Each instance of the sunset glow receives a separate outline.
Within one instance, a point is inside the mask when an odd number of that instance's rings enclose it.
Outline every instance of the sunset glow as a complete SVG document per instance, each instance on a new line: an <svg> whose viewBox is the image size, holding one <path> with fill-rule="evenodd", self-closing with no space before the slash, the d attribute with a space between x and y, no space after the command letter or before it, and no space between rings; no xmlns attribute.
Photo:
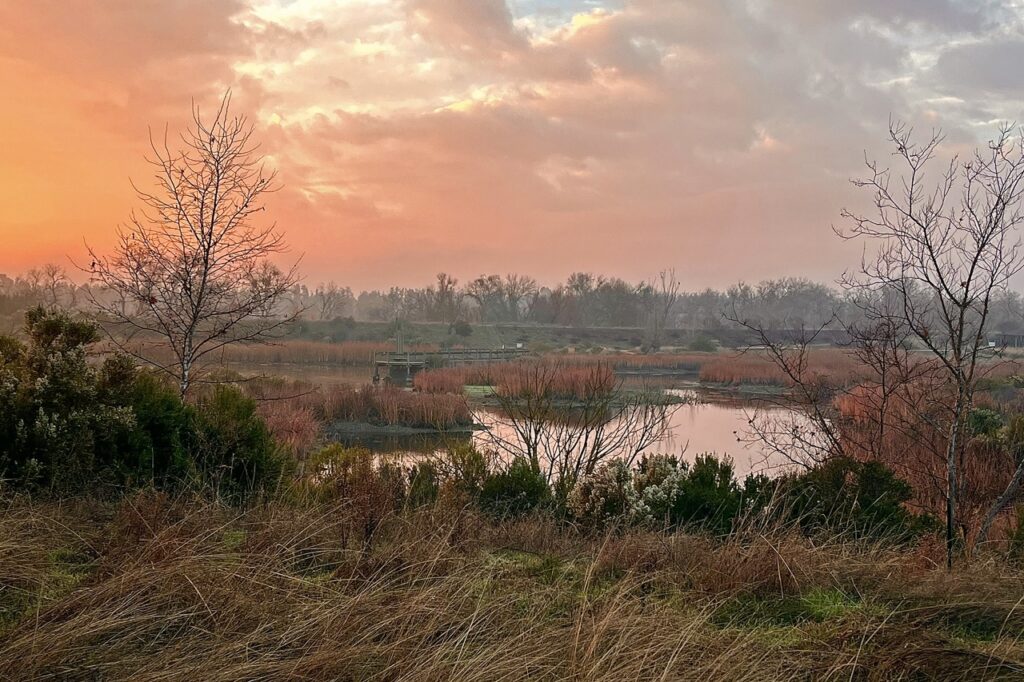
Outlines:
<svg viewBox="0 0 1024 682"><path fill-rule="evenodd" d="M335 279L355 287L422 284L442 269L464 279L489 271L523 271L549 282L579 269L641 279L664 267L677 267L686 287L720 286L742 279L795 275L831 280L858 254L830 233L841 208L863 200L846 181L860 169L862 150L878 153L890 114L924 127L942 126L951 142L974 143L992 133L992 121L1020 118L1019 73L1005 68L1024 52L1019 11L951 0L883 2L748 0L180 0L176 2L0 1L0 137L0 272L17 273L41 262L82 259L85 241L102 249L136 203L129 179L147 184L148 131L179 130L193 100L207 110L230 87L237 111L248 114L284 188L270 200L267 214L283 229L308 281ZM655 260L638 258L640 241Z"/></svg>

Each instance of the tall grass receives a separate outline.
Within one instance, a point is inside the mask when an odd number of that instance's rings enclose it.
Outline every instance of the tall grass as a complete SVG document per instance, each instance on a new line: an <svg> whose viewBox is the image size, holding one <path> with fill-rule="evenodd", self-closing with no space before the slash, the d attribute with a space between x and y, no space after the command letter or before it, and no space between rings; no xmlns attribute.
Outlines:
<svg viewBox="0 0 1024 682"><path fill-rule="evenodd" d="M543 359L512 362L494 363L428 370L417 373L413 380L414 390L428 394L461 393L466 385L489 386L506 396L515 397L545 393L568 400L592 396L596 393L607 393L615 389L616 381L612 366L607 363L566 364L556 359Z"/></svg>
<svg viewBox="0 0 1024 682"><path fill-rule="evenodd" d="M755 351L737 355L718 355L702 365L699 376L702 382L732 385L748 384L785 386L790 384L790 380L776 364L766 354ZM864 370L863 365L848 351L841 349L813 349L808 353L806 371L810 374L815 374L823 376L834 382L845 383L854 381Z"/></svg>
<svg viewBox="0 0 1024 682"><path fill-rule="evenodd" d="M860 680L875 679L1010 680L1024 676L1023 615L1017 605L1023 578L1019 570L995 560L976 560L948 574L934 566L931 547L895 548L831 538L805 539L784 529L760 529L728 541L686 533L622 532L590 536L556 521L537 518L494 524L456 506L437 505L415 511L389 510L370 525L345 503L299 506L274 503L243 512L196 500L142 494L113 507L11 503L0 514L0 556L19 558L0 569L3 585L18 584L22 601L13 606L4 591L5 618L0 625L0 679L307 680L332 679L387 680Z"/></svg>
<svg viewBox="0 0 1024 682"><path fill-rule="evenodd" d="M324 394L321 410L323 419L330 421L364 422L382 425L440 429L448 429L472 424L472 415L465 396L449 394L416 393L389 386L382 387L366 386L361 388L335 387L327 390Z"/></svg>

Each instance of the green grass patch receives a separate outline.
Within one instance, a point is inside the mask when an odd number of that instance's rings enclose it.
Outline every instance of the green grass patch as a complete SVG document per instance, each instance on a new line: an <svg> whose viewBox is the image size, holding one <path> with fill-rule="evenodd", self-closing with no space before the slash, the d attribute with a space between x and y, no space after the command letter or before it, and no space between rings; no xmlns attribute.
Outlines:
<svg viewBox="0 0 1024 682"><path fill-rule="evenodd" d="M837 589L829 588L815 588L799 596L769 598L748 596L738 597L727 602L715 612L712 621L720 625L760 627L767 626L790 626L839 620L865 609L863 602Z"/></svg>

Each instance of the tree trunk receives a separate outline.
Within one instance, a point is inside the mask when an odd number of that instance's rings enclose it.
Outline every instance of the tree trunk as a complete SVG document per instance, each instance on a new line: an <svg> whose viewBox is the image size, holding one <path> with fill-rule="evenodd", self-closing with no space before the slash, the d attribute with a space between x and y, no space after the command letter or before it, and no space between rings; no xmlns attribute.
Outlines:
<svg viewBox="0 0 1024 682"><path fill-rule="evenodd" d="M1010 482L1004 491L989 509L979 531L975 545L979 545L985 542L993 524L998 515L1003 511L1019 492L1024 481L1024 458L1022 458Z"/></svg>
<svg viewBox="0 0 1024 682"><path fill-rule="evenodd" d="M185 347L184 358L181 363L180 390L180 398L184 401L190 385L192 360L191 362L191 342L187 341Z"/></svg>
<svg viewBox="0 0 1024 682"><path fill-rule="evenodd" d="M947 569L952 569L955 540L955 520L957 485L956 457L958 448L962 414L964 407L964 397L962 392L958 392L954 409L953 421L950 434L949 442L947 446L947 489L946 512L946 539Z"/></svg>

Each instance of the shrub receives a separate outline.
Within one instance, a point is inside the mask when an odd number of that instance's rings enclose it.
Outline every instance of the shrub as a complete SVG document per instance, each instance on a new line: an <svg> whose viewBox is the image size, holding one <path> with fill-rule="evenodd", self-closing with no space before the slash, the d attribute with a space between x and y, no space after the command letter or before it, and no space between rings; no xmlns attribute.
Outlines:
<svg viewBox="0 0 1024 682"><path fill-rule="evenodd" d="M407 503L414 507L421 506L435 502L438 498L439 488L439 475L436 467L432 462L426 461L415 464L410 468L408 476L409 484L407 498Z"/></svg>
<svg viewBox="0 0 1024 682"><path fill-rule="evenodd" d="M841 456L824 463L803 474L780 481L788 513L809 530L826 528L849 532L861 537L898 538L914 535L927 527L929 520L911 515L902 504L911 498L911 487L881 463L874 461L861 462Z"/></svg>
<svg viewBox="0 0 1024 682"><path fill-rule="evenodd" d="M717 343L711 338L704 336L699 336L691 340L687 345L687 350L695 352L704 352L709 353L717 351Z"/></svg>
<svg viewBox="0 0 1024 682"><path fill-rule="evenodd" d="M359 531L364 548L369 546L378 528L385 518L402 507L405 501L406 487L402 470L398 466L385 462L380 462L372 452L363 448L346 448L336 443L325 446L310 459L315 465L320 480L314 485L323 492L346 503L353 523L351 528Z"/></svg>
<svg viewBox="0 0 1024 682"><path fill-rule="evenodd" d="M673 457L655 456L642 458L636 474L637 505L636 512L637 518L652 524L665 526L698 525L719 533L729 533L735 519L743 509L744 491L735 480L731 460L717 458L714 454L697 455L692 466Z"/></svg>
<svg viewBox="0 0 1024 682"><path fill-rule="evenodd" d="M1009 546L1009 553L1010 557L1019 561L1024 560L1024 504L1016 506L1016 522L1015 527L1010 535Z"/></svg>
<svg viewBox="0 0 1024 682"><path fill-rule="evenodd" d="M490 465L487 456L478 450L471 444L458 444L448 448L444 454L435 460L435 465L443 480L447 493L460 501L476 500L479 496L483 486L490 473Z"/></svg>
<svg viewBox="0 0 1024 682"><path fill-rule="evenodd" d="M132 463L123 461L128 454L118 447L127 432L136 427L132 410L111 399L110 392L103 390L103 374L110 366L98 369L87 363L86 349L99 339L95 325L63 313L39 307L26 312L27 346L9 338L0 343L0 449L0 473L16 486L58 494L70 493L94 487L100 482L117 483L122 469Z"/></svg>
<svg viewBox="0 0 1024 682"><path fill-rule="evenodd" d="M992 439L998 437L999 432L1004 424L1003 416L998 412L994 410L985 408L975 408L969 413L968 420L968 429L970 434L976 437L983 437Z"/></svg>
<svg viewBox="0 0 1024 682"><path fill-rule="evenodd" d="M507 518L523 516L547 503L551 497L551 492L544 476L525 458L517 457L504 470L487 477L482 486L479 497L479 505L483 511L500 518Z"/></svg>
<svg viewBox="0 0 1024 682"><path fill-rule="evenodd" d="M637 499L632 472L625 462L616 460L604 464L597 468L593 474L579 482L569 494L567 505L570 513L576 520L588 526L597 527L613 522L629 520L635 512Z"/></svg>
<svg viewBox="0 0 1024 682"><path fill-rule="evenodd" d="M123 477L127 485L148 483L157 487L169 487L189 479L194 473L188 446L194 425L194 412L180 401L177 389L167 381L150 373L133 370L130 381L117 388L108 385L107 390L113 393L119 392L134 414L136 428L126 435L123 450L132 455L132 465L124 468Z"/></svg>
<svg viewBox="0 0 1024 682"><path fill-rule="evenodd" d="M470 324L467 321L459 319L450 326L450 332L464 339L472 335L473 330Z"/></svg>
<svg viewBox="0 0 1024 682"><path fill-rule="evenodd" d="M211 482L217 493L233 500L243 499L253 494L273 492L287 473L292 462L282 454L264 422L257 414L255 401L242 393L239 389L229 386L218 386L207 396L200 399L197 405L196 427L191 445L195 465L203 480Z"/></svg>

